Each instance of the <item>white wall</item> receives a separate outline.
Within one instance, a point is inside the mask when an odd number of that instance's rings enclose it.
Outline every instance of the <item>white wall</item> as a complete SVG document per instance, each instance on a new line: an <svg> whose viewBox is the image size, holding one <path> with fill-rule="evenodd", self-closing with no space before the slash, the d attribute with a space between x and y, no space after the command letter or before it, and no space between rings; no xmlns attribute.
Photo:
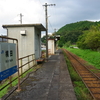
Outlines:
<svg viewBox="0 0 100 100"><path fill-rule="evenodd" d="M35 58L37 59L41 57L41 34L39 30L35 28Z"/></svg>
<svg viewBox="0 0 100 100"><path fill-rule="evenodd" d="M48 40L48 53L50 54L54 54L55 50L54 44L54 40Z"/></svg>
<svg viewBox="0 0 100 100"><path fill-rule="evenodd" d="M35 52L35 43L34 40L35 42L34 38L35 40L34 36L35 38L34 27L24 27L26 28L19 27L15 27L13 28L8 28L8 37L10 37L18 39L19 47L19 57L23 57L28 55L36 53ZM24 31L25 29L26 33L26 36L22 36L20 33L20 31Z"/></svg>

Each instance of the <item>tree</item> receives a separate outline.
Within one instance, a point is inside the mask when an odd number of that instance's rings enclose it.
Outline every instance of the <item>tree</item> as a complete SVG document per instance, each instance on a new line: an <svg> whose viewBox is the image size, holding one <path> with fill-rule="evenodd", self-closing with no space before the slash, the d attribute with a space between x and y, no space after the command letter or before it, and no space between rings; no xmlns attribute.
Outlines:
<svg viewBox="0 0 100 100"><path fill-rule="evenodd" d="M85 39L85 42L89 48L93 50L98 50L96 49L100 48L100 31L90 31L87 35Z"/></svg>
<svg viewBox="0 0 100 100"><path fill-rule="evenodd" d="M42 43L45 43L46 45L46 36L43 36L41 39Z"/></svg>
<svg viewBox="0 0 100 100"><path fill-rule="evenodd" d="M65 43L65 39L62 35L58 43L59 48L60 47L64 47L63 46Z"/></svg>
<svg viewBox="0 0 100 100"><path fill-rule="evenodd" d="M88 49L87 44L85 42L85 38L87 34L82 34L84 35L79 36L77 43L76 43L79 48L84 49Z"/></svg>
<svg viewBox="0 0 100 100"><path fill-rule="evenodd" d="M96 26L92 26L89 31L85 31L85 33L83 35L79 37L77 44L79 48L85 49L90 48L88 49L96 50L100 48L100 24Z"/></svg>
<svg viewBox="0 0 100 100"><path fill-rule="evenodd" d="M71 44L71 42L69 41L65 43L64 47L69 47Z"/></svg>

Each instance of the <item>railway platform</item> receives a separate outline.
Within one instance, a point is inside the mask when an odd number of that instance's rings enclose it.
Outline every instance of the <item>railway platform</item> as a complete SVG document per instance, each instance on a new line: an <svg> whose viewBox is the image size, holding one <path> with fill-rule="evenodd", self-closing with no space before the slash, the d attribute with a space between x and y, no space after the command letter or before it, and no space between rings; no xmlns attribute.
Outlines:
<svg viewBox="0 0 100 100"><path fill-rule="evenodd" d="M6 99L9 100L77 100L75 95L72 83L70 77L67 67L66 62L64 58L64 55L63 55L61 50L58 50L56 54L51 56L48 60L48 62L44 62L41 68L37 70L37 71L30 74L29 76L30 77L26 79L24 83L21 84L21 90L20 92L16 92L16 91L12 94L11 94L9 98Z"/></svg>

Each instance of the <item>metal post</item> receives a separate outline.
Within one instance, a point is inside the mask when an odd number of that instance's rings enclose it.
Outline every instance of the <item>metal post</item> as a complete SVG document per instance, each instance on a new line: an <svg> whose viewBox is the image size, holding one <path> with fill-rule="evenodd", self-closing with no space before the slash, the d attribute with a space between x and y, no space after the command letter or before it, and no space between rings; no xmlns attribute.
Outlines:
<svg viewBox="0 0 100 100"><path fill-rule="evenodd" d="M10 87L12 87L12 78L13 77L9 76Z"/></svg>
<svg viewBox="0 0 100 100"><path fill-rule="evenodd" d="M32 54L33 66L35 64L34 61L34 55Z"/></svg>
<svg viewBox="0 0 100 100"><path fill-rule="evenodd" d="M18 71L18 89L16 90L17 92L21 91L20 84L20 79L19 66L19 55L18 44L18 40L16 40L17 44L16 42L17 46L17 59Z"/></svg>
<svg viewBox="0 0 100 100"><path fill-rule="evenodd" d="M21 69L21 73L22 77L21 75L22 78L23 76L22 72L23 74L22 66L22 59L20 61Z"/></svg>
<svg viewBox="0 0 100 100"><path fill-rule="evenodd" d="M30 68L29 57L28 55L28 68Z"/></svg>

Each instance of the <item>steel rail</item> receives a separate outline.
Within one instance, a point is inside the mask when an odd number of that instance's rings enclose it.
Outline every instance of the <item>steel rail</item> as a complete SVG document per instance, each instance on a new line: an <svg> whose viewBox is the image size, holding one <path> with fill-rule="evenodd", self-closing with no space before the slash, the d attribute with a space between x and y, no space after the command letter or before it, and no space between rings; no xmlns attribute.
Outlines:
<svg viewBox="0 0 100 100"><path fill-rule="evenodd" d="M71 63L76 71L79 75L86 86L90 92L90 93L92 96L94 100L100 100L100 78L95 74L91 71L90 72L89 68L85 67L87 66L82 63L81 62L81 61L77 59L76 55L74 55L68 51L64 49L63 50L66 54L71 62ZM74 65L77 63L78 67ZM73 58L73 62L71 59ZM72 58L70 58L71 56Z"/></svg>
<svg viewBox="0 0 100 100"><path fill-rule="evenodd" d="M86 66L85 64L81 63L81 61L76 58L72 55L72 52L71 54L68 50L67 52L75 59L82 65L89 71L96 77L100 80L100 77L99 77L94 73L87 67Z"/></svg>

